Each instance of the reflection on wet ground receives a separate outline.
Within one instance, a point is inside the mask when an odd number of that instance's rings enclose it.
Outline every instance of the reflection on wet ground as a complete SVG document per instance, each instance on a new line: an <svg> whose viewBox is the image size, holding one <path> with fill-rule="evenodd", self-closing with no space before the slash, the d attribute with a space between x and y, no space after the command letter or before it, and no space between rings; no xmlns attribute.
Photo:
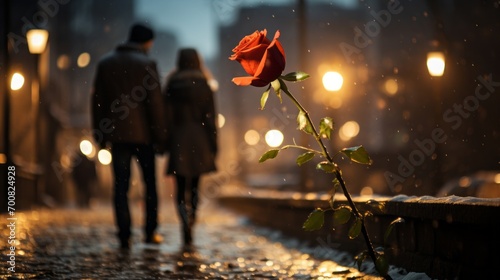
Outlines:
<svg viewBox="0 0 500 280"><path fill-rule="evenodd" d="M305 251L288 246L286 240L267 236L272 231L260 230L246 223L239 217L222 210L215 205L204 207L200 212L200 219L195 228L195 243L191 248L183 248L180 243L181 239L180 230L173 207L165 205L161 211L161 224L159 232L165 239L161 245L147 245L142 243L143 238L140 226L142 219L140 209L136 209L133 219L134 229L134 238L132 248L128 251L120 250L114 234L115 231L111 208L106 206L97 207L90 210L79 210L69 209L29 211L16 213L16 236L15 274L8 270L9 248L5 242L11 233L8 228L3 227L0 233L2 247L0 279L361 279L378 279L377 277L366 275L351 267L342 266L332 261L316 259ZM2 222L7 221L8 215L1 215Z"/></svg>

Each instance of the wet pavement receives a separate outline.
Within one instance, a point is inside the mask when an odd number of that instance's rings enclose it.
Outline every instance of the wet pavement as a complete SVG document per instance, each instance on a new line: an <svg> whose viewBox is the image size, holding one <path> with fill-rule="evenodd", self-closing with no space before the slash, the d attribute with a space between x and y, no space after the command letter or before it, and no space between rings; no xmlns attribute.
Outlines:
<svg viewBox="0 0 500 280"><path fill-rule="evenodd" d="M331 261L315 257L318 248L308 248L273 231L253 226L240 217L226 211L214 203L201 206L199 220L194 230L194 247L188 250L181 246L180 229L175 210L171 204L164 204L160 209L160 225L159 232L165 239L161 245L147 245L143 244L141 205L136 203L133 213L134 234L132 246L129 251L120 250L116 239L111 207L107 205L96 206L89 210L68 209L28 211L18 212L11 216L4 214L0 216L3 225L15 221L15 233L4 225L0 231L1 256L0 279L380 279L361 272L352 267L343 266ZM15 263L9 262L13 258L8 240L15 239Z"/></svg>

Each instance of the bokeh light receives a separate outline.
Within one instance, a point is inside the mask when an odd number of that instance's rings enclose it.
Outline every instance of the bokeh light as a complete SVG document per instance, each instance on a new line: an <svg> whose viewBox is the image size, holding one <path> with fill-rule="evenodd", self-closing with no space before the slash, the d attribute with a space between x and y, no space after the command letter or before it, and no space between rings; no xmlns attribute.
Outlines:
<svg viewBox="0 0 500 280"><path fill-rule="evenodd" d="M89 53L85 52L79 55L77 61L77 65L81 68L87 67L90 62L91 58Z"/></svg>
<svg viewBox="0 0 500 280"><path fill-rule="evenodd" d="M14 73L11 79L10 88L15 91L20 89L23 87L25 79L23 75L19 73L15 72L17 73Z"/></svg>
<svg viewBox="0 0 500 280"><path fill-rule="evenodd" d="M85 139L81 141L79 147L80 147L80 151L86 156L90 158L94 157L96 152L93 145L90 141Z"/></svg>
<svg viewBox="0 0 500 280"><path fill-rule="evenodd" d="M384 88L386 93L389 95L395 95L398 91L398 85L397 80L393 79L387 79L384 84Z"/></svg>
<svg viewBox="0 0 500 280"><path fill-rule="evenodd" d="M245 133L244 138L245 142L249 145L256 145L260 140L260 134L255 130L249 130Z"/></svg>
<svg viewBox="0 0 500 280"><path fill-rule="evenodd" d="M57 67L62 70L68 69L70 65L70 59L68 55L62 54L57 59Z"/></svg>
<svg viewBox="0 0 500 280"><path fill-rule="evenodd" d="M373 195L374 192L372 187L368 186L366 186L362 188L360 192L360 195L365 196L369 196Z"/></svg>
<svg viewBox="0 0 500 280"><path fill-rule="evenodd" d="M499 173L495 175L494 180L495 183L500 184L500 173Z"/></svg>
<svg viewBox="0 0 500 280"><path fill-rule="evenodd" d="M339 136L341 140L346 141L350 140L351 138L355 137L359 134L360 128L358 123L354 121L347 121L339 130Z"/></svg>
<svg viewBox="0 0 500 280"><path fill-rule="evenodd" d="M265 135L265 140L268 146L273 147L277 147L281 145L284 139L284 136L282 132L278 130L269 130Z"/></svg>
<svg viewBox="0 0 500 280"><path fill-rule="evenodd" d="M98 159L100 163L104 165L108 165L110 164L112 160L112 156L110 152L109 151L105 149L101 149L98 153Z"/></svg>
<svg viewBox="0 0 500 280"><path fill-rule="evenodd" d="M339 91L341 88L343 84L343 78L341 74L337 72L331 71L324 73L322 80L324 86L327 91Z"/></svg>
<svg viewBox="0 0 500 280"><path fill-rule="evenodd" d="M219 113L217 117L217 123L219 128L222 128L225 124L225 117L221 114Z"/></svg>

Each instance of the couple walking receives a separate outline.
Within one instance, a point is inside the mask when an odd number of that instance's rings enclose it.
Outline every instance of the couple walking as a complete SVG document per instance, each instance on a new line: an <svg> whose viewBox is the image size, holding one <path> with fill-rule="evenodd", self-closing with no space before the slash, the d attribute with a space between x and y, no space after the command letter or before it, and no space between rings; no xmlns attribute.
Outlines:
<svg viewBox="0 0 500 280"><path fill-rule="evenodd" d="M182 224L182 233L184 245L192 245L192 230L195 222L198 202L198 184L202 174L216 170L215 159L217 152L217 131L215 121L215 110L213 92L209 86L198 55L195 49L181 49L178 54L176 69L166 79L166 86L162 89L155 62L146 55L153 45L154 33L152 29L138 23L130 28L127 42L118 46L115 50L101 59L98 63L92 96L92 122L95 139L101 149L107 148L111 150L114 176L114 187L113 198L115 219L121 248L129 249L131 237L131 219L128 198L131 158L135 157L140 165L145 186L145 211L144 242L155 244L162 243L162 237L157 233L158 217L158 202L155 172L155 155L167 152L169 157L166 173L176 177L176 200L179 218Z"/></svg>

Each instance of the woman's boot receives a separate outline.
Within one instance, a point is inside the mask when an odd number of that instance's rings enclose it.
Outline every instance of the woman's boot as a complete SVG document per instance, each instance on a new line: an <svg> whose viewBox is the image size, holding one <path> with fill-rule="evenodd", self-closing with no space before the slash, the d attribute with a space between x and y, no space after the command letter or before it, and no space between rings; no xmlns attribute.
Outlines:
<svg viewBox="0 0 500 280"><path fill-rule="evenodd" d="M192 233L190 221L189 216L187 212L186 206L184 202L183 202L178 205L178 209L179 215L182 225L182 233L183 241L185 246L188 246L192 244Z"/></svg>

